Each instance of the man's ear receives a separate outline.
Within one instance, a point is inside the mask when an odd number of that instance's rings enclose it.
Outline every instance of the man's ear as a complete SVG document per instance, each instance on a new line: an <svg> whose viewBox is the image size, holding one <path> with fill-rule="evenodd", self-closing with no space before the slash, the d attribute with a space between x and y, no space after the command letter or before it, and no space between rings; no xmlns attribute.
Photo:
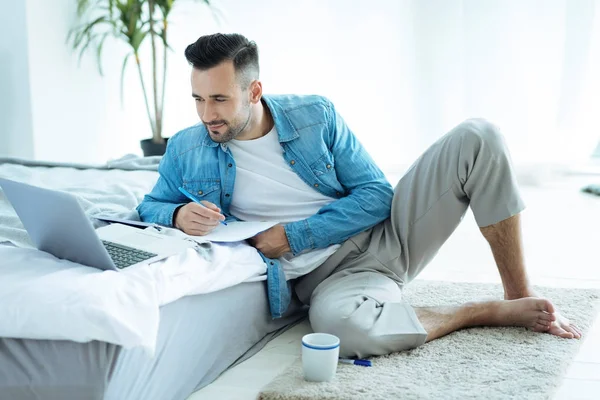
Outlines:
<svg viewBox="0 0 600 400"><path fill-rule="evenodd" d="M262 84L259 80L255 80L250 83L250 102L254 104L258 103L260 100L262 96Z"/></svg>

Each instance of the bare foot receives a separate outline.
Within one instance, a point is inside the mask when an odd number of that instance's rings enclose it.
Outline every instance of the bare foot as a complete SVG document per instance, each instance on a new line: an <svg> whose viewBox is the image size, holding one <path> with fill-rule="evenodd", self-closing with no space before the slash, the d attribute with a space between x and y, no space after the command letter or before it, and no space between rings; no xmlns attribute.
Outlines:
<svg viewBox="0 0 600 400"><path fill-rule="evenodd" d="M544 326L539 326L538 329L533 328L534 331L545 332L564 338L572 339L573 338L579 339L582 335L580 329L559 313L547 299L546 301L550 304L552 311L546 311L554 314L555 319L552 319L552 323L544 329ZM529 289L526 295L522 296L511 296L505 293L505 299L508 300L528 299L535 298L540 299L532 289Z"/></svg>
<svg viewBox="0 0 600 400"><path fill-rule="evenodd" d="M564 338L570 339L575 338L579 339L582 336L580 330L567 319L557 312L551 302L546 299L535 297L527 297L518 299L501 301L498 305L497 318L498 325L519 326L527 327L536 332L546 332Z"/></svg>
<svg viewBox="0 0 600 400"><path fill-rule="evenodd" d="M550 301L542 298L532 297L528 297L518 299L501 301L497 303L496 318L496 324L504 326L520 326L525 327L537 332L548 332L551 328L556 319L554 307Z"/></svg>

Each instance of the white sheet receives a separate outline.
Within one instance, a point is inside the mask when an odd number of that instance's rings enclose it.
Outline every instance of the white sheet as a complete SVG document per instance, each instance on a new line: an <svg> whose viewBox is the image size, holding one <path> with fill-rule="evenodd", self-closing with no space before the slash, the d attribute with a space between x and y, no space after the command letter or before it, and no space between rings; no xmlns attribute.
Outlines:
<svg viewBox="0 0 600 400"><path fill-rule="evenodd" d="M126 269L119 272L101 271L65 260L59 260L49 254L32 249L0 245L0 337L70 340L80 342L98 340L121 345L127 348L141 346L152 355L155 349L159 320L159 307L187 295L209 293L245 282L265 279L266 266L254 248L240 242L227 244L212 244L209 260L194 249L188 249L183 253L152 264Z"/></svg>
<svg viewBox="0 0 600 400"><path fill-rule="evenodd" d="M188 295L208 293L246 282L266 279L266 267L257 251L244 243L212 244L210 252L190 250L153 264L127 269L120 272L101 271L63 260L31 248L13 246L29 246L30 241L13 209L0 191L0 337L43 339L63 339L81 342L99 340L117 344L128 348L140 346L150 353L154 353L159 319L159 307ZM0 176L54 189L69 191L77 196L87 215L92 216L100 214L126 218L134 218L138 215L134 210L144 194L150 191L159 175L154 171L138 171L32 167L22 165L0 164Z"/></svg>
<svg viewBox="0 0 600 400"><path fill-rule="evenodd" d="M55 167L51 168L43 167L31 167L9 164L0 164L0 176L34 185L57 190L67 191L77 196L80 204L88 216L92 216L100 214L131 219L138 218L135 209L145 194L151 190L158 178L158 173L153 171L98 170L92 169L80 170L72 168ZM21 247L33 247L31 242L19 219L3 193L0 190L0 241L7 240ZM105 223L94 221L97 228Z"/></svg>
<svg viewBox="0 0 600 400"><path fill-rule="evenodd" d="M158 262L150 266L156 283L159 305L167 304L187 295L208 293L223 289L244 282L266 280L266 266L256 249L243 242L235 243L212 243L211 260L206 260L193 249L188 249L183 253Z"/></svg>

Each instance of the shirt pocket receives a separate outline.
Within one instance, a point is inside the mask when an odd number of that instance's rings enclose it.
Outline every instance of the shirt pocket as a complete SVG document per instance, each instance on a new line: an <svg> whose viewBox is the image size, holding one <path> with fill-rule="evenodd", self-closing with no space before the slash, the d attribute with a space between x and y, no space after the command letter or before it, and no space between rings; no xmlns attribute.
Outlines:
<svg viewBox="0 0 600 400"><path fill-rule="evenodd" d="M318 180L320 185L325 187L321 189L328 189L330 190L325 190L326 194L332 197L340 197L344 191L337 177L333 155L328 151L319 156L310 166L311 171Z"/></svg>
<svg viewBox="0 0 600 400"><path fill-rule="evenodd" d="M315 176L320 177L324 175L333 172L335 175L334 162L333 158L330 152L326 152L320 156L317 160L310 165L311 170Z"/></svg>
<svg viewBox="0 0 600 400"><path fill-rule="evenodd" d="M185 181L183 185L184 189L196 198L201 201L205 200L215 204L220 208L220 196L221 190L220 179L198 179L200 180Z"/></svg>

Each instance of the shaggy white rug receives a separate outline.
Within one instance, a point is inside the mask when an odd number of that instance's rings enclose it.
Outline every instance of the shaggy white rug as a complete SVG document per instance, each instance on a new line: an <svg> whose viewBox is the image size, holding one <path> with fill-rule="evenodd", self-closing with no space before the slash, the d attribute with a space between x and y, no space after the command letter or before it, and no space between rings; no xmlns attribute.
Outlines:
<svg viewBox="0 0 600 400"><path fill-rule="evenodd" d="M535 333L522 328L500 328L482 327L462 330L426 344L414 350L373 358L373 367L369 368L340 364L334 381L323 383L311 383L303 381L301 361L295 363L264 388L259 395L259 400L359 399L461 399L470 398L487 399L548 399L561 383L561 378L583 341L562 339L548 334ZM415 281L406 287L405 296L413 306L430 306L458 304L474 300L501 299L503 294L501 285L486 284ZM570 289L537 287L538 293L552 300L559 309L582 329L584 335L592 323L600 304L600 291L588 289Z"/></svg>

